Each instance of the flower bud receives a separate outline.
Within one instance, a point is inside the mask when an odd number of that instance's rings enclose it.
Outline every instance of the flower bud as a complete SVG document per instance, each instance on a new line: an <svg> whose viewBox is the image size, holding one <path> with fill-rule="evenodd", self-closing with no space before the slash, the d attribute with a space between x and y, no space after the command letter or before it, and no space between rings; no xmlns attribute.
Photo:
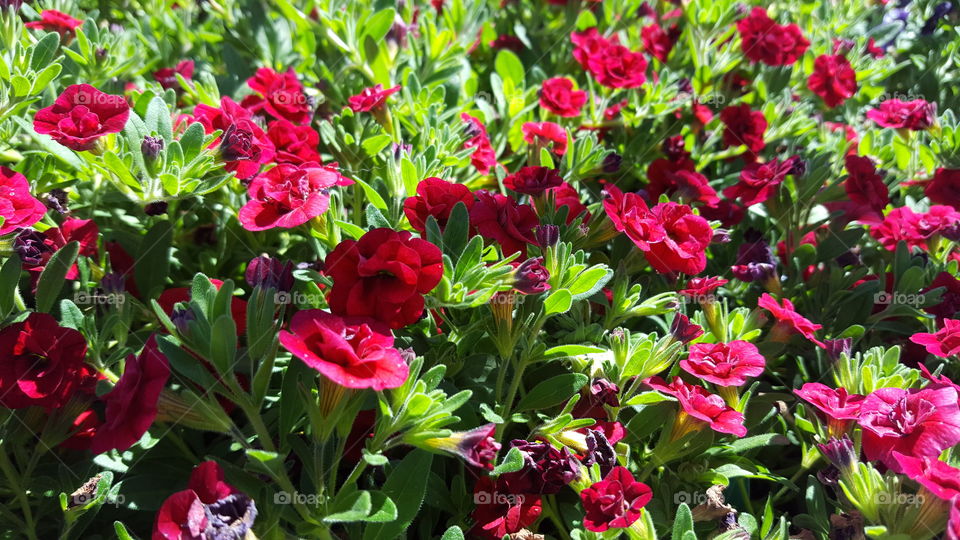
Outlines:
<svg viewBox="0 0 960 540"><path fill-rule="evenodd" d="M245 274L245 278L248 284L255 287L259 286L264 289L272 288L279 292L290 292L294 284L294 279L292 271L293 265L291 261L282 262L278 259L272 258L266 255L261 255L251 260L248 264Z"/></svg>
<svg viewBox="0 0 960 540"><path fill-rule="evenodd" d="M149 162L155 161L165 147L165 141L160 137L145 136L141 146L141 151L145 160Z"/></svg>
<svg viewBox="0 0 960 540"><path fill-rule="evenodd" d="M461 457L467 464L480 469L492 470L494 461L501 446L494 438L495 424L489 423L468 431L452 433L450 436L434 438L423 441L422 445L429 449L442 450Z"/></svg>
<svg viewBox="0 0 960 540"><path fill-rule="evenodd" d="M220 146L220 153L223 160L227 161L258 160L260 156L261 150L254 140L254 135L250 130L243 128L238 128L235 124L231 124L224 132Z"/></svg>
<svg viewBox="0 0 960 540"><path fill-rule="evenodd" d="M550 276L548 271L544 266L542 257L528 259L517 268L514 273L514 288L522 294L538 294L546 291L550 289L548 281Z"/></svg>
<svg viewBox="0 0 960 540"><path fill-rule="evenodd" d="M147 215L154 216L162 215L166 213L168 208L168 201L156 201L149 203L144 207L144 211Z"/></svg>
<svg viewBox="0 0 960 540"><path fill-rule="evenodd" d="M14 239L13 244L13 249L17 254L23 264L30 266L39 266L43 264L44 260L44 255L53 251L46 243L46 236L32 228L21 229L21 230Z"/></svg>
<svg viewBox="0 0 960 540"><path fill-rule="evenodd" d="M546 224L537 226L534 231L537 245L544 249L556 245L559 240L559 229L558 225Z"/></svg>

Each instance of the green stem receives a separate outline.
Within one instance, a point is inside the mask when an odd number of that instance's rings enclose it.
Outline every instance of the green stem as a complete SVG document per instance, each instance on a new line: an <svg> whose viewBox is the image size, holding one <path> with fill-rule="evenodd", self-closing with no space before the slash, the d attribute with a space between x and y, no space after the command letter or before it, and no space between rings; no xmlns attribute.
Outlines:
<svg viewBox="0 0 960 540"><path fill-rule="evenodd" d="M26 491L21 485L6 452L0 452L0 467L18 502L24 515L25 527L24 534L31 540L38 540L35 530L35 522Z"/></svg>

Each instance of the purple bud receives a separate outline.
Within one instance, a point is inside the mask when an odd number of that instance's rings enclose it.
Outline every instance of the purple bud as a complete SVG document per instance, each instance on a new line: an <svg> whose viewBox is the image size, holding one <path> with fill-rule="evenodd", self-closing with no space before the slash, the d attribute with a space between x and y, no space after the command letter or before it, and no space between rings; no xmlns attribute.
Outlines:
<svg viewBox="0 0 960 540"><path fill-rule="evenodd" d="M579 476L580 466L575 456L565 447L560 451L549 443L539 442L531 442L520 439L511 441L510 446L519 449L524 457L524 465L521 470L501 475L501 479L509 488L511 493L556 494Z"/></svg>
<svg viewBox="0 0 960 540"><path fill-rule="evenodd" d="M616 153L612 153L607 155L604 159L602 168L604 172L610 174L615 173L620 170L622 162L622 156Z"/></svg>
<svg viewBox="0 0 960 540"><path fill-rule="evenodd" d="M43 264L45 254L52 253L53 249L46 244L46 236L39 232L31 228L27 228L20 231L14 239L13 244L13 248L23 263L28 266L39 266Z"/></svg>
<svg viewBox="0 0 960 540"><path fill-rule="evenodd" d="M524 294L536 294L544 292L551 288L548 282L550 275L547 269L543 265L543 257L529 258L517 268L514 273L514 288L518 291Z"/></svg>
<svg viewBox="0 0 960 540"><path fill-rule="evenodd" d="M544 225L540 225L535 228L535 236L538 247L545 248L555 245L559 240L559 228L557 225L548 224Z"/></svg>
<svg viewBox="0 0 960 540"><path fill-rule="evenodd" d="M247 283L254 287L258 286L264 289L272 288L279 292L290 292L294 285L293 265L290 261L282 262L278 259L272 258L266 255L261 255L251 260L246 268L245 277Z"/></svg>
<svg viewBox="0 0 960 540"><path fill-rule="evenodd" d="M851 355L853 338L843 338L839 339L827 340L823 343L826 345L825 349L830 359L835 361L840 359L841 354Z"/></svg>
<svg viewBox="0 0 960 540"><path fill-rule="evenodd" d="M48 192L45 196L45 203L48 208L57 212L60 214L66 214L69 210L67 206L67 202L68 198L67 193L64 189L56 188Z"/></svg>
<svg viewBox="0 0 960 540"><path fill-rule="evenodd" d="M120 273L112 272L105 274L101 280L100 284L100 288L106 295L115 294L122 294L125 289L125 275Z"/></svg>
<svg viewBox="0 0 960 540"><path fill-rule="evenodd" d="M848 470L855 466L858 460L852 440L845 435L840 439L832 438L826 443L817 445L818 447L830 463L842 471Z"/></svg>
<svg viewBox="0 0 960 540"><path fill-rule="evenodd" d="M681 92L687 94L693 94L693 87L691 82L689 78L681 78L678 82L678 87Z"/></svg>
<svg viewBox="0 0 960 540"><path fill-rule="evenodd" d="M189 323L195 319L193 312L189 309L179 309L175 308L170 318L179 333L185 335L189 327Z"/></svg>
<svg viewBox="0 0 960 540"><path fill-rule="evenodd" d="M144 208L144 211L147 215L154 216L162 215L166 213L168 208L168 201L156 201L147 204Z"/></svg>
<svg viewBox="0 0 960 540"><path fill-rule="evenodd" d="M725 229L715 229L711 241L711 242L719 244L731 242L731 238L729 230Z"/></svg>
<svg viewBox="0 0 960 540"><path fill-rule="evenodd" d="M145 136L141 146L141 151L145 160L149 162L157 159L160 153L165 148L165 142L163 138L159 137Z"/></svg>
<svg viewBox="0 0 960 540"><path fill-rule="evenodd" d="M616 452L602 431L592 429L588 429L585 439L587 447L587 451L583 461L584 465L589 467L596 463L600 468L601 475L604 476L617 465Z"/></svg>

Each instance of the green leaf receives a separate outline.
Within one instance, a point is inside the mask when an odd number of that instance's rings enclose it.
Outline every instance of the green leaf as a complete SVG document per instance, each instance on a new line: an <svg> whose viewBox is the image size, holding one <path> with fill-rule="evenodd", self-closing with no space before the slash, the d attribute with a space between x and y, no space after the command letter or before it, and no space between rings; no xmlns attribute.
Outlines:
<svg viewBox="0 0 960 540"><path fill-rule="evenodd" d="M83 329L85 318L83 314L76 304L71 299L63 299L60 303L61 323L63 326L77 330Z"/></svg>
<svg viewBox="0 0 960 540"><path fill-rule="evenodd" d="M365 210L368 226L371 228L390 228L390 224L377 207L372 204L368 204Z"/></svg>
<svg viewBox="0 0 960 540"><path fill-rule="evenodd" d="M153 98L149 103L144 120L145 125L148 133L153 134L155 133L163 138L165 142L169 143L172 139L171 115L166 103L160 96Z"/></svg>
<svg viewBox="0 0 960 540"><path fill-rule="evenodd" d="M372 492L364 490L339 495L332 505L332 512L322 519L326 523L348 522L388 522L397 519L397 509L393 501L381 492Z"/></svg>
<svg viewBox="0 0 960 540"><path fill-rule="evenodd" d="M572 373L558 375L538 384L522 398L516 409L518 411L547 408L560 403L564 401L574 394L589 381L589 377L580 373Z"/></svg>
<svg viewBox="0 0 960 540"><path fill-rule="evenodd" d="M364 192L364 194L370 203L380 210L387 210L387 204L381 195L372 187L369 184L362 180L354 178L353 180L357 186L359 186Z"/></svg>
<svg viewBox="0 0 960 540"><path fill-rule="evenodd" d="M464 540L465 538L463 531L457 526L453 526L446 530L440 540Z"/></svg>
<svg viewBox="0 0 960 540"><path fill-rule="evenodd" d="M21 273L21 260L18 255L14 253L6 260L0 269L0 318L11 312L14 306L19 280Z"/></svg>
<svg viewBox="0 0 960 540"><path fill-rule="evenodd" d="M118 540L134 540L134 539L127 530L123 523L119 521L114 521L114 527Z"/></svg>
<svg viewBox="0 0 960 540"><path fill-rule="evenodd" d="M60 44L60 37L58 33L54 32L50 32L46 34L34 45L30 62L30 69L36 72L48 66L54 58L57 50Z"/></svg>
<svg viewBox="0 0 960 540"><path fill-rule="evenodd" d="M596 265L579 274L572 284L568 288L571 294L573 300L581 300L589 297L602 289L613 276L613 270L604 265Z"/></svg>
<svg viewBox="0 0 960 540"><path fill-rule="evenodd" d="M212 329L212 333L210 347L210 359L217 368L220 373L228 374L232 373L237 351L237 333L236 326L230 315L222 315L215 320Z"/></svg>
<svg viewBox="0 0 960 540"><path fill-rule="evenodd" d="M170 253L172 238L172 227L168 221L158 221L141 240L135 262L135 277L137 285L143 297L148 298L156 296L165 287L170 263Z"/></svg>
<svg viewBox="0 0 960 540"><path fill-rule="evenodd" d="M497 465L489 474L493 476L498 476L502 474L519 471L523 468L524 462L524 455L518 448L512 447L504 457L500 464Z"/></svg>
<svg viewBox="0 0 960 540"><path fill-rule="evenodd" d="M53 255L42 272L38 282L36 296L36 309L41 312L49 312L60 293L66 280L66 276L69 270L74 263L79 253L79 243L74 241L67 244Z"/></svg>
<svg viewBox="0 0 960 540"><path fill-rule="evenodd" d="M385 495L398 503L396 520L388 523L378 524L366 528L363 536L364 540L394 539L403 537L404 532L416 516L424 500L433 454L419 450L415 450L404 458L389 474L382 490Z"/></svg>
<svg viewBox="0 0 960 540"><path fill-rule="evenodd" d="M693 533L694 531L693 517L690 509L686 503L681 503L677 511L677 514L674 521L673 531L671 537L675 539L681 539L688 533Z"/></svg>
<svg viewBox="0 0 960 540"><path fill-rule="evenodd" d="M362 36L368 36L372 39L374 43L380 44L389 31L393 24L396 14L393 8L388 8L378 12L369 18L364 25Z"/></svg>
<svg viewBox="0 0 960 540"><path fill-rule="evenodd" d="M451 212L448 220L443 232L443 245L444 251L452 257L459 258L467 244L469 237L469 216L467 208L463 202L457 202Z"/></svg>
<svg viewBox="0 0 960 540"><path fill-rule="evenodd" d="M495 69L497 74L505 81L512 81L517 88L522 89L524 85L525 74L523 65L519 58L516 54L507 49L501 49L498 53L495 60Z"/></svg>
<svg viewBox="0 0 960 540"><path fill-rule="evenodd" d="M390 136L386 134L381 134L368 138L363 141L362 146L367 155L372 157L377 155L385 148L389 145L392 140Z"/></svg>
<svg viewBox="0 0 960 540"><path fill-rule="evenodd" d="M573 357L587 354L602 353L607 351L606 349L599 347L573 344L554 346L543 353L543 358L550 359Z"/></svg>
<svg viewBox="0 0 960 540"><path fill-rule="evenodd" d="M568 312L572 305L573 298L569 290L565 289L558 289L549 295L544 302L544 307L546 311L546 314L563 313Z"/></svg>

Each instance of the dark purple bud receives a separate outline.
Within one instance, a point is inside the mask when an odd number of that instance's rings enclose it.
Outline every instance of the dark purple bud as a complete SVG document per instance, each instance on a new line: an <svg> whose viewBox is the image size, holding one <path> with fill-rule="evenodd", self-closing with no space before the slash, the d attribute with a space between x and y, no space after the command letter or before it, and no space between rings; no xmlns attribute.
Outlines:
<svg viewBox="0 0 960 540"><path fill-rule="evenodd" d="M417 355L415 351L412 347L407 347L398 349L400 353L401 357L405 363L409 365L413 363Z"/></svg>
<svg viewBox="0 0 960 540"><path fill-rule="evenodd" d="M512 493L555 494L559 492L568 484L579 476L580 466L575 456L565 447L560 451L549 443L539 442L531 442L520 439L511 441L510 446L519 449L524 456L524 466L520 471L502 474L500 478Z"/></svg>
<svg viewBox="0 0 960 540"><path fill-rule="evenodd" d="M68 197L66 191L59 188L55 188L48 192L44 197L46 206L50 209L62 214L66 214L69 210L67 206Z"/></svg>
<svg viewBox="0 0 960 540"><path fill-rule="evenodd" d="M602 167L604 172L610 174L615 173L620 170L622 163L623 158L620 154L612 153L605 156Z"/></svg>
<svg viewBox="0 0 960 540"><path fill-rule="evenodd" d="M940 233L943 237L955 242L960 240L960 222L955 222L940 230Z"/></svg>
<svg viewBox="0 0 960 540"><path fill-rule="evenodd" d="M817 472L817 478L823 485L832 487L839 485L840 473L839 469L832 465L829 466Z"/></svg>
<svg viewBox="0 0 960 540"><path fill-rule="evenodd" d="M272 258L266 255L262 255L250 260L245 273L245 278L248 284L255 287L259 286L263 289L272 288L279 292L290 292L294 284L293 265L290 261L282 262L278 259Z"/></svg>
<svg viewBox="0 0 960 540"><path fill-rule="evenodd" d="M826 345L825 349L827 354L830 359L835 361L840 359L842 353L843 354L850 355L852 351L852 346L853 338L843 338L841 339L825 340L824 344Z"/></svg>
<svg viewBox="0 0 960 540"><path fill-rule="evenodd" d="M704 333L702 327L690 322L688 316L678 313L675 317L671 325L671 335L677 340L683 343L688 343L700 336Z"/></svg>
<svg viewBox="0 0 960 540"><path fill-rule="evenodd" d="M501 446L494 437L496 425L491 422L468 431L454 434L453 438L456 442L456 453L462 457L469 464L478 468L492 470L494 462Z"/></svg>
<svg viewBox="0 0 960 540"><path fill-rule="evenodd" d="M776 274L776 269L775 265L767 263L758 263L752 262L744 265L736 265L731 267L731 274L737 279L745 282L764 281L772 277Z"/></svg>
<svg viewBox="0 0 960 540"><path fill-rule="evenodd" d="M715 229L711 241L711 242L720 244L725 243L731 242L731 237L729 231L725 229Z"/></svg>
<svg viewBox="0 0 960 540"><path fill-rule="evenodd" d="M841 471L849 470L856 465L858 458L852 440L845 435L841 439L832 438L826 443L817 445L818 447L830 463Z"/></svg>
<svg viewBox="0 0 960 540"><path fill-rule="evenodd" d="M252 526L257 516L257 510L254 500L242 493L234 493L215 502L205 506L205 512L208 524L204 536L209 540L233 540L245 538Z"/></svg>
<svg viewBox="0 0 960 540"><path fill-rule="evenodd" d="M791 164L791 168L788 173L788 174L799 177L805 175L807 168L807 162L798 156L795 155L789 158Z"/></svg>
<svg viewBox="0 0 960 540"><path fill-rule="evenodd" d="M25 266L41 266L44 262L44 255L53 252L53 249L46 244L46 236L39 232L31 228L27 228L20 231L14 239L13 244L13 248Z"/></svg>
<svg viewBox="0 0 960 540"><path fill-rule="evenodd" d="M667 158L672 161L676 161L688 157L689 155L685 148L685 141L683 137L679 135L668 137L662 144L662 151Z"/></svg>
<svg viewBox="0 0 960 540"><path fill-rule="evenodd" d="M950 2L943 2L935 6L933 13L930 18L927 19L921 29L920 34L923 35L930 35L935 31L939 21L953 10L953 4Z"/></svg>
<svg viewBox="0 0 960 540"><path fill-rule="evenodd" d="M404 144L392 143L393 156L395 160L399 161L404 155L410 155L412 151L412 145L408 144Z"/></svg>
<svg viewBox="0 0 960 540"><path fill-rule="evenodd" d="M102 60L107 56L108 50L105 48L99 48L95 51L95 55L98 60Z"/></svg>
<svg viewBox="0 0 960 540"><path fill-rule="evenodd" d="M613 469L617 464L616 454L615 450L601 430L588 429L585 439L587 448L586 454L583 460L584 465L589 467L596 463L600 468L601 475L605 477L609 471Z"/></svg>
<svg viewBox="0 0 960 540"><path fill-rule="evenodd" d="M156 160L162 150L164 149L165 143L164 139L160 137L146 136L141 145L141 149L144 159L148 161Z"/></svg>
<svg viewBox="0 0 960 540"><path fill-rule="evenodd" d="M162 215L166 213L168 208L168 201L156 201L147 204L144 208L144 211L147 215L154 216Z"/></svg>
<svg viewBox="0 0 960 540"><path fill-rule="evenodd" d="M650 6L648 2L643 2L637 11L637 15L639 18L648 17L656 17L656 13L654 9Z"/></svg>
<svg viewBox="0 0 960 540"><path fill-rule="evenodd" d="M535 238L539 247L545 248L556 245L559 240L559 235L560 231L558 225L546 224L544 225L540 225L535 228Z"/></svg>
<svg viewBox="0 0 960 540"><path fill-rule="evenodd" d="M837 257L836 260L837 264L841 267L850 266L856 266L862 264L862 259L860 255L861 250L859 246L854 246L854 247ZM957 232L960 232L959 228Z"/></svg>
<svg viewBox="0 0 960 540"><path fill-rule="evenodd" d="M683 78L678 81L678 87L681 92L687 94L693 94L693 87L691 82L689 78Z"/></svg>
<svg viewBox="0 0 960 540"><path fill-rule="evenodd" d="M211 224L200 225L194 232L193 235L194 242L198 245L216 245L217 241L217 230L215 225Z"/></svg>
<svg viewBox="0 0 960 540"><path fill-rule="evenodd" d="M179 333L183 335L187 333L189 327L189 323L195 319L193 312L189 308L183 309L175 308L170 318Z"/></svg>
<svg viewBox="0 0 960 540"><path fill-rule="evenodd" d="M236 124L231 124L226 130L223 135L220 147L220 152L223 160L228 161L259 160L261 150L255 141L253 133L247 129L237 127Z"/></svg>
<svg viewBox="0 0 960 540"><path fill-rule="evenodd" d="M100 288L106 295L115 294L122 294L125 289L125 275L120 273L112 272L105 274L101 280L100 284Z"/></svg>
<svg viewBox="0 0 960 540"><path fill-rule="evenodd" d="M514 273L514 288L519 292L525 294L536 294L544 292L551 288L548 282L550 275L543 263L544 261L542 257L528 259L517 268Z"/></svg>

